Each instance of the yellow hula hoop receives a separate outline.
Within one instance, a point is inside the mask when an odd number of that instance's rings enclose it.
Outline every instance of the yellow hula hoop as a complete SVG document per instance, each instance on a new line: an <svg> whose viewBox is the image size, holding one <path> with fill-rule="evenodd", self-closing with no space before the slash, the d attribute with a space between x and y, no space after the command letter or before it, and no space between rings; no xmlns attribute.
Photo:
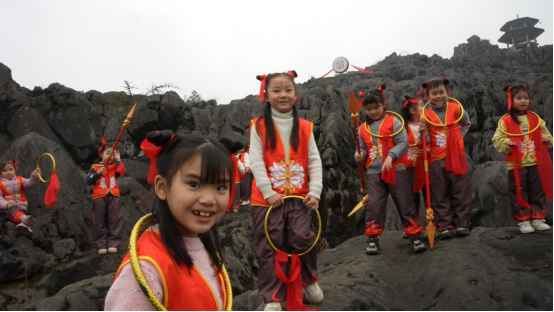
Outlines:
<svg viewBox="0 0 554 312"><path fill-rule="evenodd" d="M425 114L425 110L430 102L429 100L424 106L422 116L425 121L430 124L439 127L447 127L447 125L445 124L436 124L432 122L428 119L427 118ZM459 118L453 123L455 124L460 122L464 114L464 110L462 104L457 100L453 98L449 97L447 98L450 100L452 100L456 102L460 107L460 109L461 113Z"/></svg>
<svg viewBox="0 0 554 312"><path fill-rule="evenodd" d="M143 225L150 220L153 215L154 214L150 213L141 218L135 225L131 233L129 242L130 248L129 252L130 262L136 279L147 298L157 311L167 311L167 310L156 297L149 286L140 267L137 251L138 236ZM232 290L228 273L223 265L222 270L225 282L223 286L225 289L225 296L226 294L224 311L231 311L232 307Z"/></svg>
<svg viewBox="0 0 554 312"><path fill-rule="evenodd" d="M385 111L385 113L389 113L394 115L400 119L402 123L402 125L400 129L396 132L390 135L390 137L393 137L397 135L404 129L405 123L402 117L398 113L391 111ZM369 134L374 137L381 138L383 138L383 136L376 134L371 133L370 129L367 123L366 124L366 129Z"/></svg>
<svg viewBox="0 0 554 312"><path fill-rule="evenodd" d="M539 121L536 127L532 130L525 133L519 134L513 134L506 131L501 128L501 123L503 118L509 115L510 114L505 114L505 115L501 117L498 123L498 129L503 133L509 136L517 137L522 136L528 135L534 132L540 128L541 120L541 119L538 114L537 114L533 112L529 112L531 113L537 116L537 117Z"/></svg>
<svg viewBox="0 0 554 312"><path fill-rule="evenodd" d="M298 256L302 256L306 254L312 250L316 245L319 240L320 236L321 236L322 226L321 218L319 213L318 210L314 210L318 218L318 233L314 242L312 246L307 250ZM265 234L268 241L271 247L276 251L278 250L271 240L268 229L268 222L269 216L273 208L273 207L270 206L266 214L264 225ZM295 195L291 195L287 196L284 196L283 199L292 199L290 198L304 199L304 197ZM291 254L288 254L289 257L291 257Z"/></svg>
<svg viewBox="0 0 554 312"><path fill-rule="evenodd" d="M43 153L39 158L37 164L37 169L39 168L41 160L44 156L49 156L51 158L53 165L53 171L55 171L55 162L54 158L51 154L47 153ZM39 178L42 182L47 183L52 179L45 180L42 178L40 173L38 173Z"/></svg>

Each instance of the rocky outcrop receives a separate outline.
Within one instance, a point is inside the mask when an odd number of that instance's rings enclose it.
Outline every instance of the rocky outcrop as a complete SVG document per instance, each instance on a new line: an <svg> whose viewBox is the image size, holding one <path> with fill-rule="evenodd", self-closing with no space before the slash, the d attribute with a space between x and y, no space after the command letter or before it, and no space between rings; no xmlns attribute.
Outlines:
<svg viewBox="0 0 554 312"><path fill-rule="evenodd" d="M415 255L409 248L409 241L401 238L402 232L388 231L380 237L381 254L374 256L365 256L366 238L361 236L350 239L335 248L318 253L318 268L320 276L320 285L326 298L321 305L308 305L312 308L319 308L324 311L361 310L551 310L553 306L552 297L552 231L522 235L516 228L488 228L476 227L470 236L437 242L434 250ZM263 301L256 291L250 291L235 298L233 307L237 310L263 310Z"/></svg>

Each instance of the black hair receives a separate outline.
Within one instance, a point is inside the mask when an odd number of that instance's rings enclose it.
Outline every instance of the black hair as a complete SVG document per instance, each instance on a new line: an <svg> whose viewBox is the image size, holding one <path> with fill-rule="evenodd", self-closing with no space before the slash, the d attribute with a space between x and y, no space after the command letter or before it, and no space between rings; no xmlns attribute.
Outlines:
<svg viewBox="0 0 554 312"><path fill-rule="evenodd" d="M241 150L243 147L244 149L244 143L243 143L239 141L234 141L226 137L223 137L219 139L219 141L225 148L230 154L234 154Z"/></svg>
<svg viewBox="0 0 554 312"><path fill-rule="evenodd" d="M411 109L416 107L414 106L419 104L417 103L408 102L405 106L404 104L401 111L401 114L402 118L406 121L405 126L406 128L407 124L407 121L410 121L412 117ZM405 95L405 100L423 100L419 97L411 97L407 95Z"/></svg>
<svg viewBox="0 0 554 312"><path fill-rule="evenodd" d="M271 107L270 103L265 101L263 114L258 119L256 123L256 129L259 129L261 120L263 119L265 124L265 131L267 138L264 148L270 151L274 150L277 143L275 129L271 113ZM297 107L295 103L292 108L293 112L293 123L290 138L291 147L296 151L299 145L299 120ZM267 94L267 89L270 84L270 81L275 78L280 76L284 76L290 79L293 83L295 89L295 93L297 93L297 88L293 78L299 77L298 76L295 70L289 72L295 77L293 77L287 73L275 73L267 75L265 79L265 88L264 90ZM262 76L256 76L257 80L262 80ZM286 138L280 138L284 140Z"/></svg>
<svg viewBox="0 0 554 312"><path fill-rule="evenodd" d="M386 106L386 100L385 98L379 89L372 89L370 90L364 94L363 102L363 107L364 107L371 104L380 104L384 106ZM372 122L372 121L367 115L364 110L364 115L365 119L368 124ZM379 87L383 90L383 93L386 88L384 84Z"/></svg>
<svg viewBox="0 0 554 312"><path fill-rule="evenodd" d="M527 93L530 100L531 100L529 89L527 86L522 84L517 86L511 87L511 96L512 106L510 110L509 109L509 114L514 122L519 125L520 123L519 118L518 120L517 113L518 113L513 104L513 100L516 94L522 91L528 92ZM507 86L502 90L507 91L510 86Z"/></svg>
<svg viewBox="0 0 554 312"><path fill-rule="evenodd" d="M8 161L0 161L0 172L7 166L9 165L14 167L14 170L17 171L17 169L15 165Z"/></svg>
<svg viewBox="0 0 554 312"><path fill-rule="evenodd" d="M102 162L102 155L106 149L115 147L113 143L106 143L105 145L100 148L99 153L99 162ZM112 158L109 159L113 160L114 159L112 154Z"/></svg>
<svg viewBox="0 0 554 312"><path fill-rule="evenodd" d="M201 156L201 167L200 184L230 184L233 179L233 163L226 150L218 141L192 134L182 135L175 135L173 140L168 144L173 134L171 129L159 132L153 132L147 135L148 141L158 146L163 146L167 144L159 154L156 164L159 173L168 183L167 188L171 188L171 182L175 174L179 174L181 166L194 156ZM153 204L154 217L152 223L159 223L160 234L166 249L177 265L184 263L191 270L193 263L184 243L178 227L178 222L171 212L166 200L162 200L157 197ZM218 236L216 223L207 233L198 233L198 236L204 245L219 273L222 269L223 257L221 245Z"/></svg>
<svg viewBox="0 0 554 312"><path fill-rule="evenodd" d="M422 83L422 87L426 90L426 95L428 95L430 90L434 88L436 88L442 85L445 86L446 91L450 94L450 90L448 86L449 82L449 80L445 78L441 77L443 78L437 78L429 80L425 81L427 82Z"/></svg>
<svg viewBox="0 0 554 312"><path fill-rule="evenodd" d="M243 142L239 141L235 141L234 143L233 141L233 148L236 149L236 153L237 152L243 149L244 147L245 149L245 144Z"/></svg>

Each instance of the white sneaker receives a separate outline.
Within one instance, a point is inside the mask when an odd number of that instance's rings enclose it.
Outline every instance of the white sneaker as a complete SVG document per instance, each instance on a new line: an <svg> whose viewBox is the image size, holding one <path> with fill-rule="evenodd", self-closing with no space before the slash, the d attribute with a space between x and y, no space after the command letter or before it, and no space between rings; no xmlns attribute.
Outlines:
<svg viewBox="0 0 554 312"><path fill-rule="evenodd" d="M317 282L314 283L303 288L306 298L310 303L315 304L320 303L323 301L324 297L323 293Z"/></svg>
<svg viewBox="0 0 554 312"><path fill-rule="evenodd" d="M239 210L240 209L233 209L233 210L236 214Z"/></svg>
<svg viewBox="0 0 554 312"><path fill-rule="evenodd" d="M101 248L103 249L99 249L98 252L99 255L103 255L107 254L107 249L105 248Z"/></svg>
<svg viewBox="0 0 554 312"><path fill-rule="evenodd" d="M249 205L250 204L250 200L246 200L248 201L243 201L241 204L241 206Z"/></svg>
<svg viewBox="0 0 554 312"><path fill-rule="evenodd" d="M32 231L30 226L22 222L16 225L16 231L20 234L27 236L28 236L32 235L33 231Z"/></svg>
<svg viewBox="0 0 554 312"><path fill-rule="evenodd" d="M265 303L264 311L282 311L282 310L280 302L270 302L266 304Z"/></svg>
<svg viewBox="0 0 554 312"><path fill-rule="evenodd" d="M404 231L402 235L402 238L405 239L409 238L408 234Z"/></svg>
<svg viewBox="0 0 554 312"><path fill-rule="evenodd" d="M546 225L545 220L533 220L532 222L531 220L531 225L534 230L541 231L550 230L551 228L547 223Z"/></svg>
<svg viewBox="0 0 554 312"><path fill-rule="evenodd" d="M111 247L107 249L107 253L117 253L118 249L114 247Z"/></svg>
<svg viewBox="0 0 554 312"><path fill-rule="evenodd" d="M523 221L518 224L520 229L521 233L525 234L534 232L536 230L531 226L530 221Z"/></svg>

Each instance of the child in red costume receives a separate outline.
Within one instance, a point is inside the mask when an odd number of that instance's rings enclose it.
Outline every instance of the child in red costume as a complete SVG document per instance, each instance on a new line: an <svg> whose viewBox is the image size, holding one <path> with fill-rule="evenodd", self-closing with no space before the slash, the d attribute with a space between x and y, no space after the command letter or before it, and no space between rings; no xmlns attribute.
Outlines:
<svg viewBox="0 0 554 312"><path fill-rule="evenodd" d="M492 140L495 147L499 152L506 154L506 158L508 173L508 181L511 205L513 216L519 223L521 233L530 233L536 231L550 230L550 226L545 223L545 207L547 197L552 203L552 161L548 152L548 148L552 148L552 136L546 127L546 123L537 115L528 110L531 101L529 91L526 85L505 88L508 94L508 104L509 114L502 118Z"/></svg>
<svg viewBox="0 0 554 312"><path fill-rule="evenodd" d="M124 166L120 159L120 154L118 150L114 151L108 166L104 165L113 149L113 145L106 145L103 137L101 146L98 152L101 159L101 164L93 164L86 179L87 185L94 185L93 194L92 228L93 244L99 254L103 255L107 253L116 253L118 248L121 244L123 232L123 214L121 208L119 187L117 182L117 178L124 175L126 171Z"/></svg>
<svg viewBox="0 0 554 312"><path fill-rule="evenodd" d="M366 168L366 187L369 201L366 205L365 228L365 235L369 237L365 254L374 255L379 253L378 237L384 231L386 216L386 208L388 193L392 196L403 224L404 230L411 240L411 245L415 253L423 251L427 248L419 236L422 232L423 227L417 216L416 211L411 193L412 185L409 181L408 176L403 164L403 156L408 149L408 140L406 130L402 128L402 119L395 116L386 114L385 109L387 104L384 92L385 86L383 85L378 89L369 91L363 97L362 103L366 121L359 127L359 137L361 153L355 153L354 157L357 162L364 162ZM399 134L390 136L395 133Z"/></svg>
<svg viewBox="0 0 554 312"><path fill-rule="evenodd" d="M34 225L35 219L32 215L27 215L27 209L28 203L23 193L23 190L29 189L35 186L39 180L38 173L40 173L40 168L35 169L32 173L30 178L28 180L16 175L16 165L19 162L0 162L0 215L17 224L16 229L19 233L28 236L30 236L33 232L31 228Z"/></svg>
<svg viewBox="0 0 554 312"><path fill-rule="evenodd" d="M233 165L228 152L219 142L196 135L175 135L169 130L149 134L140 147L151 160L148 182L154 184L156 196L153 206L153 217L148 228L142 234L138 240L137 247L140 268L149 286L160 303L169 311L231 310L232 297L230 283L224 269L220 243L218 239L217 224L232 203ZM135 278L128 253L123 260L116 274L114 283L107 294L105 310L154 310Z"/></svg>

